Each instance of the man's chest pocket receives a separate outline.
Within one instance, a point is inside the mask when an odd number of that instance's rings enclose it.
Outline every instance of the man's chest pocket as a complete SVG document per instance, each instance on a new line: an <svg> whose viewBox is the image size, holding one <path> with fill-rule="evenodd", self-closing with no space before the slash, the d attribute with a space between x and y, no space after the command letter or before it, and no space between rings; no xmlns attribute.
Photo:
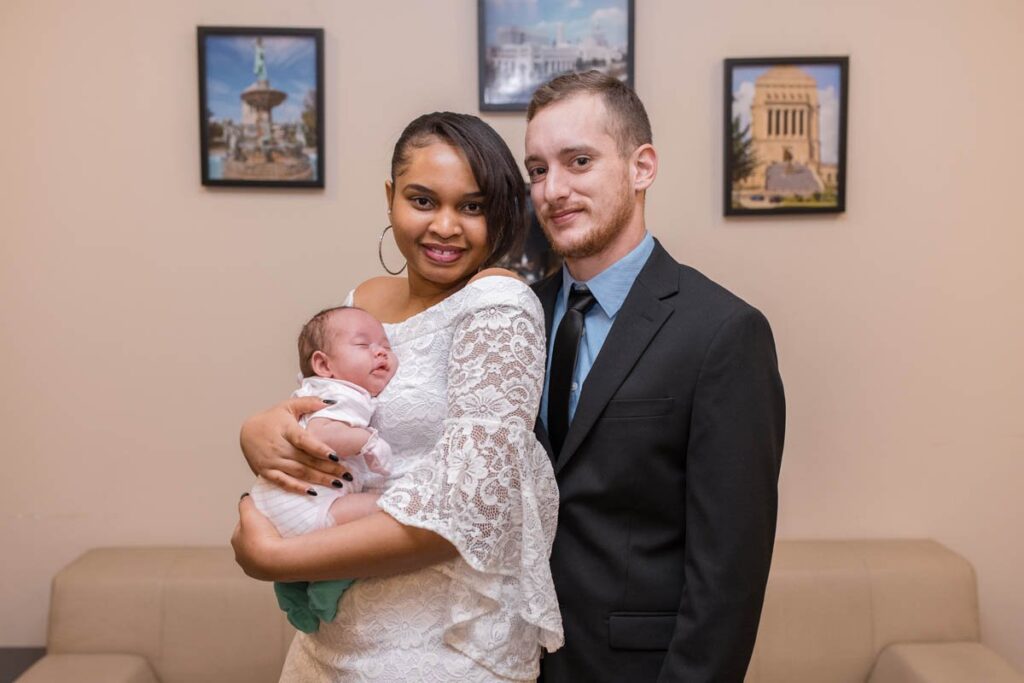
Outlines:
<svg viewBox="0 0 1024 683"><path fill-rule="evenodd" d="M675 398L615 399L609 401L601 415L602 419L636 419L661 417L671 414L675 403Z"/></svg>

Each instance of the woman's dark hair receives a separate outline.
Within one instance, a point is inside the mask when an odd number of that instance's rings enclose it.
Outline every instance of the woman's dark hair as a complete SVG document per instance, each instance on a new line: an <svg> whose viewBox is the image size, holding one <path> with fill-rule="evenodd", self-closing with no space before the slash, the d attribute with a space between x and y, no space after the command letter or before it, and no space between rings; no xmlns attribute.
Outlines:
<svg viewBox="0 0 1024 683"><path fill-rule="evenodd" d="M395 145L391 165L391 182L404 171L409 161L409 150L426 146L439 140L452 145L463 152L484 197L483 207L491 253L482 266L489 267L498 262L523 242L527 228L527 217L525 207L525 183L511 151L499 135L491 127L476 116L447 112L437 112L419 116L405 128Z"/></svg>

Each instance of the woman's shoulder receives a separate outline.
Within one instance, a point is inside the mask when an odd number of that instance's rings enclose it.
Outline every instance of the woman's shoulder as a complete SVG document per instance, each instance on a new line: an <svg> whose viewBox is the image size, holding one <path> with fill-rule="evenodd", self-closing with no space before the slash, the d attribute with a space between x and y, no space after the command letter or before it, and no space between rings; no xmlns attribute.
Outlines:
<svg viewBox="0 0 1024 683"><path fill-rule="evenodd" d="M358 285L349 295L349 304L362 308L376 317L380 318L386 311L382 310L381 302L395 301L398 295L408 290L407 279L399 276L379 276L367 280Z"/></svg>
<svg viewBox="0 0 1024 683"><path fill-rule="evenodd" d="M530 313L542 316L539 300L528 285L514 272L500 268L489 268L475 275L465 288L467 307L472 310L493 306L509 306L523 309Z"/></svg>

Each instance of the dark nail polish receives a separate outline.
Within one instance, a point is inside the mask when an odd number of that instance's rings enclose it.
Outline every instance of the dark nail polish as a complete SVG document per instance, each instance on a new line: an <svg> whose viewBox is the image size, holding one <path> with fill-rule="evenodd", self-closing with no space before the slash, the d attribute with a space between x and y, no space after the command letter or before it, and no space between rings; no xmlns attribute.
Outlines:
<svg viewBox="0 0 1024 683"><path fill-rule="evenodd" d="M248 492L243 492L245 493L241 494L240 501L251 494Z"/></svg>
<svg viewBox="0 0 1024 683"><path fill-rule="evenodd" d="M316 496L318 495L316 491L311 488L306 490L306 493L311 496Z"/></svg>
<svg viewBox="0 0 1024 683"><path fill-rule="evenodd" d="M343 487L343 483L336 479L331 482L332 484L335 488L339 488Z"/></svg>
<svg viewBox="0 0 1024 683"><path fill-rule="evenodd" d="M340 462L339 457L335 454L334 453L330 453L329 455L328 453L328 458L332 461L336 463Z"/></svg>
<svg viewBox="0 0 1024 683"><path fill-rule="evenodd" d="M333 405L337 403L337 401L332 399L321 399L323 403L327 404L328 405Z"/></svg>
<svg viewBox="0 0 1024 683"><path fill-rule="evenodd" d="M349 473L347 472L342 475L342 477L344 480L349 482L353 481L353 476Z"/></svg>

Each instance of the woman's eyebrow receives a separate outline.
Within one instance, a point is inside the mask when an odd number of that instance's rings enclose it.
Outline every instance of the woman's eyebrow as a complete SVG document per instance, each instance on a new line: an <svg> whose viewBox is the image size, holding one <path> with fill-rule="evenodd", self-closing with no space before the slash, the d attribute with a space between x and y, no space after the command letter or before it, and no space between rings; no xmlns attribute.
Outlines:
<svg viewBox="0 0 1024 683"><path fill-rule="evenodd" d="M407 191L412 191L429 194L435 194L434 190L426 186L421 185L417 184L408 184L403 189Z"/></svg>

